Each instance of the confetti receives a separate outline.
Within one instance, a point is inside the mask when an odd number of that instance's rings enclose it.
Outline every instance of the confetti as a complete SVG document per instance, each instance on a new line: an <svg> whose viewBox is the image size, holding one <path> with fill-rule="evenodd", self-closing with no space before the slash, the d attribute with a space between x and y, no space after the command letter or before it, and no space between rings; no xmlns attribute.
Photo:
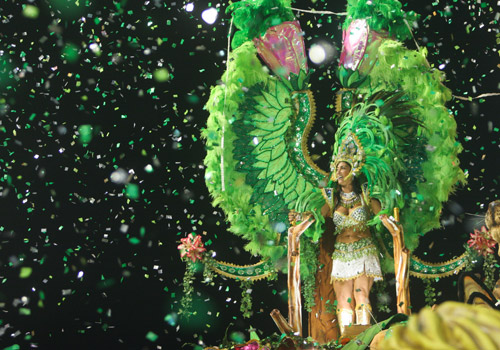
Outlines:
<svg viewBox="0 0 500 350"><path fill-rule="evenodd" d="M180 261L177 246L190 233L201 236L207 250L214 250L218 259L244 264L255 260L244 250L245 242L229 232L225 214L213 205L205 183L219 181L215 174L205 173L204 162L206 147L200 133L206 126L208 113L205 107L212 86L224 84L230 16L226 14L227 2L207 1L115 1L108 3L91 0L49 0L42 2L4 0L0 6L0 165L0 286L0 332L6 340L1 349L48 348L72 348L76 339L89 348L119 348L126 344L136 348L182 348L182 344L194 344L201 349L222 339L227 327L230 339L243 342L248 339L250 324L266 331L254 334L266 336L277 330L268 314L272 308L286 309L287 295L282 273L275 281L257 281L252 287L254 316L248 321L241 316L239 283L221 278L206 282L202 265L195 266L193 305L197 313L188 324L179 313L185 264ZM457 119L459 140L464 150L460 156L460 166L467 170L468 184L454 193L453 203L442 210L443 228L422 239L417 256L447 260L461 254L469 233L481 228L488 203L499 198L497 163L499 151L498 97L474 98L484 93L499 92L498 35L499 8L496 2L457 1L445 2L412 0L403 8L421 13L420 26L413 31L416 42L407 41L406 46L427 49L429 64L447 75L445 83L457 97L448 101L451 116ZM303 27L311 65L316 66L309 83L316 100L317 120L311 132L310 150L320 166L327 169L335 127L333 120L335 93L340 87L335 73L342 39L339 16L294 12ZM296 8L343 12L345 3L295 1ZM387 289L376 293L375 300L395 312L394 286L387 280ZM434 296L438 302L456 296L453 278L437 281L444 294ZM424 295L411 296L417 309L426 303ZM276 232L286 232L286 223L276 222ZM210 138L221 139L216 132Z"/></svg>
<svg viewBox="0 0 500 350"><path fill-rule="evenodd" d="M34 19L38 18L39 14L39 8L33 5L24 5L23 12L23 16L27 17L28 18Z"/></svg>
<svg viewBox="0 0 500 350"><path fill-rule="evenodd" d="M19 277L23 279L26 278L30 277L32 273L32 268L30 267L22 267L19 274Z"/></svg>

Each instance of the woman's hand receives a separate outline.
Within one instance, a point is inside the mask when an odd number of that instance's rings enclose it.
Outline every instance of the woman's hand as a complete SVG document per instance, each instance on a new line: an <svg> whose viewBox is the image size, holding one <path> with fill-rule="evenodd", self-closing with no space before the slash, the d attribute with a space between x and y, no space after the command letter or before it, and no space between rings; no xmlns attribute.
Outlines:
<svg viewBox="0 0 500 350"><path fill-rule="evenodd" d="M288 217L290 224L291 225L289 229L292 233L301 235L310 225L312 225L315 221L314 217L311 212L299 213L294 210L290 210Z"/></svg>
<svg viewBox="0 0 500 350"><path fill-rule="evenodd" d="M302 219L302 215L296 211L294 210L290 210L288 216L288 218L290 225L294 226L295 225L297 221L301 221Z"/></svg>
<svg viewBox="0 0 500 350"><path fill-rule="evenodd" d="M308 221L311 217L313 217L312 213L309 211L302 213L300 213L294 210L290 210L288 215L288 219L291 226L295 226L298 222ZM314 218L313 221L314 223Z"/></svg>
<svg viewBox="0 0 500 350"><path fill-rule="evenodd" d="M304 213L304 216L303 221L296 225L294 223L289 229L289 231L297 235L298 235L302 234L305 230L315 222L315 220L312 214L310 213Z"/></svg>

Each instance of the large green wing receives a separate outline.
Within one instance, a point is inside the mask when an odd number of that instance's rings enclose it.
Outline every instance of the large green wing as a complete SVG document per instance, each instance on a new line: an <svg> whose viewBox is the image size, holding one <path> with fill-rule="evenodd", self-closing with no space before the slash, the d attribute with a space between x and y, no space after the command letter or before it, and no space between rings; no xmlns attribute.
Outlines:
<svg viewBox="0 0 500 350"><path fill-rule="evenodd" d="M314 193L326 174L313 165L308 156L304 140L307 136L307 131L314 118L314 102L309 91L292 91L277 78L267 74L256 57L256 52L252 42L246 42L231 53L229 67L222 79L227 84L214 87L206 107L210 113L206 128L203 132L207 147L206 166L206 182L215 203L222 208L231 224L230 230L248 241L245 248L253 254L276 259L284 255L286 251L283 234L288 228L288 212L295 207L298 199L305 193ZM321 233L322 217L318 213L316 227L307 233L316 241ZM321 205L316 201L307 209L314 210Z"/></svg>
<svg viewBox="0 0 500 350"><path fill-rule="evenodd" d="M288 226L287 219L289 210L294 209L296 202L302 193L313 191L318 185L311 176L308 182L297 160L294 156L292 126L297 113L292 104L294 100L307 98L307 94L303 93L290 94L285 85L275 78L270 77L265 85L254 87L255 95L249 98L242 113L242 117L234 122L234 130L238 138L235 141L235 158L240 161L236 169L247 174L246 181L253 189L250 202L261 207L264 214L268 215L272 226L279 231ZM300 112L310 114L310 110L306 109Z"/></svg>
<svg viewBox="0 0 500 350"><path fill-rule="evenodd" d="M298 198L298 193L312 189L312 185L296 172L288 156L286 141L289 133L293 111L290 95L285 86L275 79L270 78L265 86L255 88L258 94L250 98L241 119L234 122L234 130L238 137L235 141L235 158L239 160L237 170L247 173L247 182L254 190L250 202L260 204L265 213L270 215L274 222L286 222L286 217L289 209L292 209L294 201Z"/></svg>

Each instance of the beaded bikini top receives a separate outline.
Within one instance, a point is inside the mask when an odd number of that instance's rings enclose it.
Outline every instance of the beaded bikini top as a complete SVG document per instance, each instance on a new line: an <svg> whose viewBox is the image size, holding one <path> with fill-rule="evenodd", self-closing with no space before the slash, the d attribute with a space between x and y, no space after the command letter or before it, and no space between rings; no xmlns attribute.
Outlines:
<svg viewBox="0 0 500 350"><path fill-rule="evenodd" d="M361 229L366 227L366 224L369 218L369 214L364 206L358 206L347 215L341 213L336 211L333 214L333 221L336 228L335 233L337 234L347 228L355 227L359 227Z"/></svg>

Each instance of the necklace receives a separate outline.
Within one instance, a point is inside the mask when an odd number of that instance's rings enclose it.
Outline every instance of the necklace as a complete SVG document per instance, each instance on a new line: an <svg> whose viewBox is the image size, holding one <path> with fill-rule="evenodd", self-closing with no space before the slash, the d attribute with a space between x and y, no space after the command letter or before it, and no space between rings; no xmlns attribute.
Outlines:
<svg viewBox="0 0 500 350"><path fill-rule="evenodd" d="M352 208L356 205L361 202L361 199L358 194L353 191L348 193L345 193L341 191L340 194L340 204L344 207L348 209Z"/></svg>
<svg viewBox="0 0 500 350"><path fill-rule="evenodd" d="M341 192L341 197L344 199L349 200L357 196L357 194L353 191L352 191L348 193L342 192L341 190L340 194Z"/></svg>

